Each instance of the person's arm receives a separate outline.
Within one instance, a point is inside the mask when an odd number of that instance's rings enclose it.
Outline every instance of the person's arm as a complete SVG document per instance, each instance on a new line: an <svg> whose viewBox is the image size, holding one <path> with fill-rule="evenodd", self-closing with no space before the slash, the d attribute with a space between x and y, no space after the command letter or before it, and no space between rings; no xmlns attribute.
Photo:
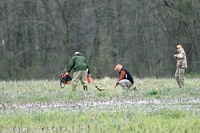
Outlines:
<svg viewBox="0 0 200 133"><path fill-rule="evenodd" d="M124 77L126 73L123 69L120 74L120 78L119 76L117 83L116 81L116 85L118 85L120 80L124 79Z"/></svg>
<svg viewBox="0 0 200 133"><path fill-rule="evenodd" d="M113 87L116 88L116 87L119 83L119 81L123 79L126 73L126 72L122 70L120 74L120 77L119 77L117 82L113 84Z"/></svg>
<svg viewBox="0 0 200 133"><path fill-rule="evenodd" d="M176 58L180 59L184 59L185 55L185 54L186 53L182 52L176 56L178 57Z"/></svg>
<svg viewBox="0 0 200 133"><path fill-rule="evenodd" d="M71 57L70 62L68 66L67 72L69 73L73 68L75 64L74 58L72 58Z"/></svg>
<svg viewBox="0 0 200 133"><path fill-rule="evenodd" d="M88 76L89 74L91 76L90 72L90 68L87 60L86 58L85 61L87 65L88 71L87 70Z"/></svg>

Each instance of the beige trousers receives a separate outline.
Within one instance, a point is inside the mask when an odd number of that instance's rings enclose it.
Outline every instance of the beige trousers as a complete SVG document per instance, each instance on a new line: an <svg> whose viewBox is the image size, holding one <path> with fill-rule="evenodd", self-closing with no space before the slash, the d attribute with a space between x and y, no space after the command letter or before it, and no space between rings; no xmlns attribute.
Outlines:
<svg viewBox="0 0 200 133"><path fill-rule="evenodd" d="M121 80L119 81L119 85L124 89L126 90L130 89L133 84L128 80L126 79Z"/></svg>
<svg viewBox="0 0 200 133"><path fill-rule="evenodd" d="M87 79L87 70L82 70L84 71L80 71L74 72L73 76L72 83L73 90L76 90L76 87L80 79L82 85L85 86L87 86L87 82L88 84Z"/></svg>
<svg viewBox="0 0 200 133"><path fill-rule="evenodd" d="M179 88L185 87L184 86L184 77L185 69L182 69L177 67L175 74L175 78L179 86Z"/></svg>

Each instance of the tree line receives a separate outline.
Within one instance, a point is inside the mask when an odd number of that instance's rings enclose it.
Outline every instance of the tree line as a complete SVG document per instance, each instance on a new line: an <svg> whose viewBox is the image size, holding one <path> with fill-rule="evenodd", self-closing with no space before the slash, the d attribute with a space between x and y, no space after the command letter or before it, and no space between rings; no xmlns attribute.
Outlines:
<svg viewBox="0 0 200 133"><path fill-rule="evenodd" d="M188 61L188 66L187 73L191 74L200 73L200 66L199 68L200 58L200 37L200 0L150 0L146 1L136 0L48 0L0 0L0 7L0 79L4 80L19 79L58 79L61 73L65 71L69 60L77 50L84 54L88 59L93 77L98 78L102 78L106 76L112 77L116 76L116 72L113 70L116 64L120 63L130 71L134 76L141 77L170 77L174 76L175 66L175 60L172 55L176 52L176 44L182 44L186 52Z"/></svg>

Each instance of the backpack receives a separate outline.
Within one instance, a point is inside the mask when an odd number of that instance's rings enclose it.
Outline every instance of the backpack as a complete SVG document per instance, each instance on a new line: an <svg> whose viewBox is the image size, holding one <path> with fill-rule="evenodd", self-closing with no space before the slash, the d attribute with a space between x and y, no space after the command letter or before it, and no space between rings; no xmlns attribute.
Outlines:
<svg viewBox="0 0 200 133"><path fill-rule="evenodd" d="M70 84L72 82L72 78L69 74L63 73L60 75L60 87L63 88L65 88L63 87L67 84Z"/></svg>

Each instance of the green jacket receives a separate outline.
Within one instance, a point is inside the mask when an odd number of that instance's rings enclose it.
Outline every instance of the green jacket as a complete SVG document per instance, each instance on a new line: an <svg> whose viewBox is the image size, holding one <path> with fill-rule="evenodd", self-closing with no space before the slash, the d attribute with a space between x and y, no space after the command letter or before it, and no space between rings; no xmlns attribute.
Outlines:
<svg viewBox="0 0 200 133"><path fill-rule="evenodd" d="M81 53L77 53L79 54L75 54L70 60L70 63L69 63L67 71L69 73L73 68L74 72L78 71L87 70L88 68L88 74L90 74L89 67L87 60Z"/></svg>

